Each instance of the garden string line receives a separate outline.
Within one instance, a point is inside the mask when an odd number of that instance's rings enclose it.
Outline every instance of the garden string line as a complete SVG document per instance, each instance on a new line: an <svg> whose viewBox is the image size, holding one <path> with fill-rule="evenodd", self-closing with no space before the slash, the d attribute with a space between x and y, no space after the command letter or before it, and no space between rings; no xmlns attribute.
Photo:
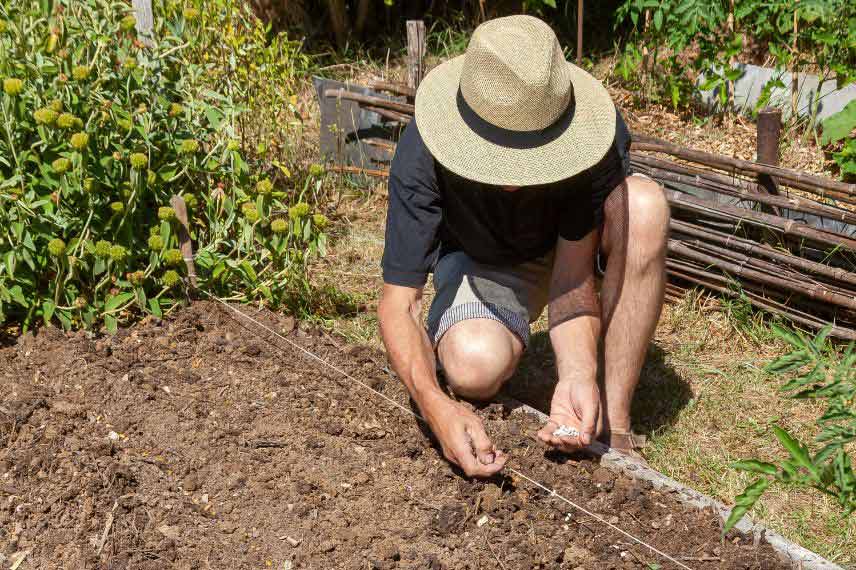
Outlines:
<svg viewBox="0 0 856 570"><path fill-rule="evenodd" d="M420 415L334 365L279 333L258 320L229 304L224 300L201 289L196 289L208 297L269 332L323 365L335 371L351 381L356 383L406 413L427 424L426 420ZM506 465L505 469L543 490L550 496L555 497L588 516L618 532L629 539L686 570L694 570L687 565L613 524L596 514L579 505L550 488L531 478L513 467Z"/></svg>

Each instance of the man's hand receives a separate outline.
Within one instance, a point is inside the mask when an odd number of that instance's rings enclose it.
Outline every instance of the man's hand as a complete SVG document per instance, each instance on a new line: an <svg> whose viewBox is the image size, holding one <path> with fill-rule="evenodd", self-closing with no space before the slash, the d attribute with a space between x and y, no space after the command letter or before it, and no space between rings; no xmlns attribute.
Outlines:
<svg viewBox="0 0 856 570"><path fill-rule="evenodd" d="M583 381L579 379L561 381L557 384L551 404L551 410L549 422L538 432L539 439L564 452L573 452L591 444L599 433L600 428L599 424L601 400L598 386L595 380ZM553 433L562 425L574 427L581 433L578 437L564 436L554 436Z"/></svg>
<svg viewBox="0 0 856 570"><path fill-rule="evenodd" d="M468 476L489 477L500 471L507 461L507 456L497 449L487 436L480 418L461 404L454 401L442 394L438 394L428 402L423 403L421 407L429 426L441 445L445 458L460 467Z"/></svg>

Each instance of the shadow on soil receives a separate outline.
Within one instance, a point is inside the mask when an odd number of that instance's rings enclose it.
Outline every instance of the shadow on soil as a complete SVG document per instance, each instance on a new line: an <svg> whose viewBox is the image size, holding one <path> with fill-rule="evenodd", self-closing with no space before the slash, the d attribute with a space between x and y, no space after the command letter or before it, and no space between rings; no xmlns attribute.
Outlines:
<svg viewBox="0 0 856 570"><path fill-rule="evenodd" d="M689 403L693 396L690 386L665 360L665 352L653 342L649 347L632 406L633 429L638 433L647 435L673 424L681 410ZM555 369L555 360L548 333L540 332L532 336L529 347L516 373L506 385L505 392L510 396L548 414L550 402L557 379Z"/></svg>

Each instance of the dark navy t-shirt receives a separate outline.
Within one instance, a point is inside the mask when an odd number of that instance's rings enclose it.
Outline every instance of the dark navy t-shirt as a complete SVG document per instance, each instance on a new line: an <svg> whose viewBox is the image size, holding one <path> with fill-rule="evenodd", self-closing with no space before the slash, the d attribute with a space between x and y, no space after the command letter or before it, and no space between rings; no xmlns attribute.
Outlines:
<svg viewBox="0 0 856 570"><path fill-rule="evenodd" d="M543 256L555 247L558 237L571 241L579 241L602 223L604 201L611 191L629 174L630 134L621 116L617 113L615 139L609 151L598 164L568 179L547 185L524 187L511 193L496 187L467 180L447 170L431 156L413 120L401 135L391 167L389 181L389 199L382 269L385 283L410 287L422 287L439 257L453 251L462 251L478 262L495 266L515 265Z"/></svg>

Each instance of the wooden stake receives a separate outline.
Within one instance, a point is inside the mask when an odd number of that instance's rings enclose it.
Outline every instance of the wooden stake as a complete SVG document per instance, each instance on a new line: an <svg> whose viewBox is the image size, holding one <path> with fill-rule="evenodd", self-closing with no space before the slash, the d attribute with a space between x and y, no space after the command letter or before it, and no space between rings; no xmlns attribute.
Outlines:
<svg viewBox="0 0 856 570"><path fill-rule="evenodd" d="M179 222L178 235L180 246L180 250L186 266L191 290L195 291L197 288L197 279L194 260L193 248L190 236L188 216L185 202L181 196L173 195L170 201L171 205L175 211L177 221Z"/></svg>
<svg viewBox="0 0 856 570"><path fill-rule="evenodd" d="M766 107L759 112L757 123L756 158L758 163L779 166L779 142L781 130L781 110L770 107ZM778 186L772 176L763 173L758 176L759 185L771 194L779 194Z"/></svg>
<svg viewBox="0 0 856 570"><path fill-rule="evenodd" d="M792 119L797 118L798 106L798 78L796 64L798 53L798 16L799 0L795 0L794 4L793 25L792 53L791 68L792 77L791 94Z"/></svg>
<svg viewBox="0 0 856 570"><path fill-rule="evenodd" d="M408 57L407 55L408 78L408 86L416 90L421 82L424 72L425 38L425 25L423 20L408 20L406 23Z"/></svg>

